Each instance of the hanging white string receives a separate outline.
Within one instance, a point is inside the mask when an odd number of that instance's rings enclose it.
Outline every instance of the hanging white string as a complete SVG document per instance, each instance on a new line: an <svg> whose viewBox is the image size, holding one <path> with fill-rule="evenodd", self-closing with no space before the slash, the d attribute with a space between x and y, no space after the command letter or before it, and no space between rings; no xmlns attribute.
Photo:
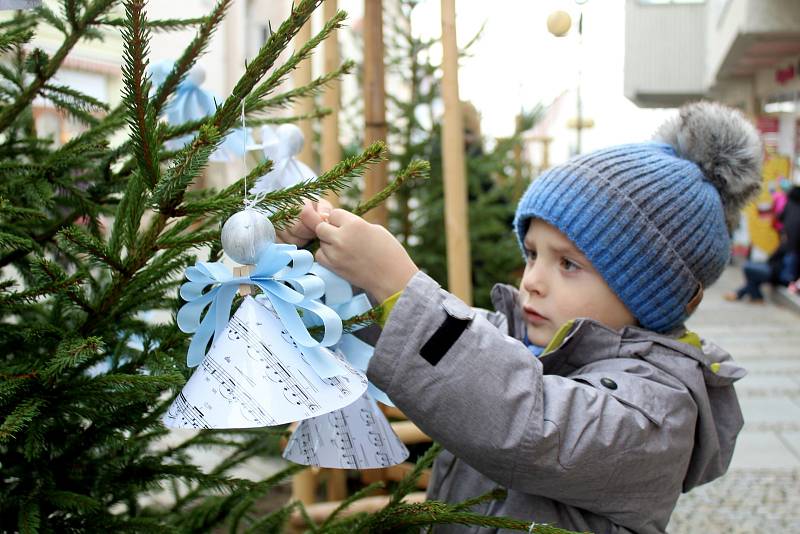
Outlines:
<svg viewBox="0 0 800 534"><path fill-rule="evenodd" d="M243 196L245 205L247 208L247 196L248 192L247 185L247 132L245 120L245 102L243 98L242 103L241 112L241 116L243 135L242 137L243 141L243 163L245 175L244 176L244 194Z"/></svg>

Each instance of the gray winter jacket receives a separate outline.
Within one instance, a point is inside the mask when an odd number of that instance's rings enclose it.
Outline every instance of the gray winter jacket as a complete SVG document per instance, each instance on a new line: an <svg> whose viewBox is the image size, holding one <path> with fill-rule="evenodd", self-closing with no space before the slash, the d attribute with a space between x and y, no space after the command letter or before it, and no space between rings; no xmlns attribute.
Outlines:
<svg viewBox="0 0 800 534"><path fill-rule="evenodd" d="M447 449L436 461L428 491L428 498L456 503L499 487L508 489L507 499L478 506L476 512L550 524L570 530L603 533L663 533L680 493L721 476L727 469L743 419L732 383L745 375L722 350L704 342L703 349L635 327L616 332L589 319L578 319L558 347L536 359L520 340L524 331L515 288L497 285L491 293L497 312L490 313L468 307L423 273L416 274L395 305L379 339L367 374L418 427ZM492 532L486 529L443 524L436 532Z"/></svg>

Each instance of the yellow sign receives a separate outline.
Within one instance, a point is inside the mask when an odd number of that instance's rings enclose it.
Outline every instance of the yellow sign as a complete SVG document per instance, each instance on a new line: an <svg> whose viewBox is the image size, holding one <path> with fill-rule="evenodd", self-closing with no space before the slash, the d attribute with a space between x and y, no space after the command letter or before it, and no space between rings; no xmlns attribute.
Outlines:
<svg viewBox="0 0 800 534"><path fill-rule="evenodd" d="M790 175L790 161L788 157L773 153L767 155L762 168L762 189L757 199L745 208L744 213L746 218L748 231L752 245L771 255L779 245L779 236L773 227L772 205L773 201L769 189L776 190L779 186L779 179Z"/></svg>

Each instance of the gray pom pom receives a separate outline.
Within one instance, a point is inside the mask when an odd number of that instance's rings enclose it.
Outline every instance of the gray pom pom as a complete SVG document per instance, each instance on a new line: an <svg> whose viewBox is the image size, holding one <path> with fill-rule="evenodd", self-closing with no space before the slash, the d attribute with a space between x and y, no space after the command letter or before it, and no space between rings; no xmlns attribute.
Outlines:
<svg viewBox="0 0 800 534"><path fill-rule="evenodd" d="M699 102L683 106L680 110L679 116L664 123L657 131L653 138L670 144L680 157L693 161L701 168L705 176L717 189L721 197L729 230L733 230L738 224L740 210L750 201L761 188L762 145L754 126L738 111L713 102Z"/></svg>

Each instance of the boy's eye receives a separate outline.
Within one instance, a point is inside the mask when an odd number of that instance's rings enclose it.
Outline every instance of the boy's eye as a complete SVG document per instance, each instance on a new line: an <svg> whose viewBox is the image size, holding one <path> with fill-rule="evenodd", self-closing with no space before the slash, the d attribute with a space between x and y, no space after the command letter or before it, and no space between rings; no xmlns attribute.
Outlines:
<svg viewBox="0 0 800 534"><path fill-rule="evenodd" d="M580 265L572 261L567 258L562 258L561 265L564 270L569 272L573 272L581 269Z"/></svg>
<svg viewBox="0 0 800 534"><path fill-rule="evenodd" d="M533 261L535 260L537 255L535 250L525 249L526 255L526 259L529 261Z"/></svg>

